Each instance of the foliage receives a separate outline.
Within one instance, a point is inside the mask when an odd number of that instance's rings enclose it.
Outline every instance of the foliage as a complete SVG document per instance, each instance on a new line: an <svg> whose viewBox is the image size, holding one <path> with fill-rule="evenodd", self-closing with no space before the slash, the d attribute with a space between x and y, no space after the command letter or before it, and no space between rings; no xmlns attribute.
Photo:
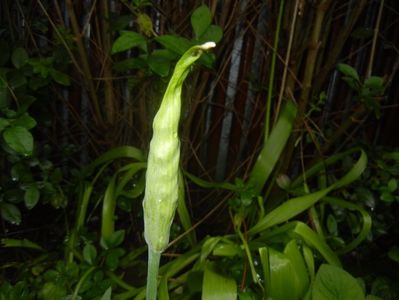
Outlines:
<svg viewBox="0 0 399 300"><path fill-rule="evenodd" d="M35 102L40 102L36 98L53 82L69 86L69 77L56 69L56 64L53 57L43 58L30 57L25 49L19 47L12 49L5 43L0 43L0 49L2 56L2 61L0 67L0 120L1 146L0 158L2 162L2 167L11 171L1 177L0 207L2 219L14 224L21 224L21 213L19 204L23 203L28 210L32 209L40 202L49 203L56 208L63 207L67 204L60 185L62 176L59 170L35 147L32 132L37 125L37 121L31 116L30 111L34 109Z"/></svg>
<svg viewBox="0 0 399 300"><path fill-rule="evenodd" d="M176 6L187 9L186 14L172 29L167 22L175 6L146 0L116 1L112 7L105 1L95 2L89 7L68 1L61 15L58 2L39 1L33 7L22 1L0 3L0 15L18 12L26 27L12 31L14 26L0 18L0 34L6 42L0 42L0 161L3 173L0 179L0 208L5 236L1 241L2 260L0 282L0 299L143 299L147 296L145 268L152 268L145 253L161 240L160 269L153 283L160 299L387 299L398 299L397 287L399 254L397 241L398 175L397 150L365 151L357 146L367 144L351 131L371 111L379 118L383 117L385 94L393 78L365 75L346 64L336 66L351 91L342 90L354 115L341 123L337 114L329 115L332 101L340 109L342 104L330 89L323 91L326 76L333 68L349 40L350 33L366 2L362 1L345 16L345 29L329 41L335 23L340 25L334 1L300 2L303 7L294 7L295 2L281 1L277 5L264 2L248 5L225 2L222 8L216 2L194 8L187 1ZM172 131L172 137L180 136L183 145L182 160L174 155L174 166L183 170L174 172L170 187L176 201L168 212L155 201L142 213L142 202L145 188L158 193L167 185L162 179L145 183L147 136L145 122L152 119L151 108L155 111L173 67L182 55L208 41L218 42L215 54L205 53L197 62L217 74L193 73L182 88L182 80L176 80L185 98L193 98L182 111L185 121ZM231 113L238 117L230 124L233 129L240 123L240 146L235 145L234 129L230 132L231 148L227 157L232 169L223 182L212 182L213 160L204 163L198 154L215 148L225 137L212 122L224 123ZM142 234L144 217L152 220L145 227L157 225L164 213L167 225L146 231L145 239L154 241L147 250ZM147 174L159 175L164 169L152 164L150 154ZM257 13L267 7L267 15L278 16L276 25L270 24L270 18ZM53 220L44 226L39 220L47 213ZM367 73L371 75L374 52L372 48ZM40 211L48 203L59 210ZM76 143L74 154L67 149L69 142ZM369 35L356 38L369 45ZM377 25L372 36L384 35ZM195 137L203 134L205 142L199 144ZM64 132L57 127L61 124L72 128ZM161 139L159 148L164 155L165 141ZM233 153L236 146L240 149L235 162ZM293 15L291 29L285 22ZM259 31L267 21L267 33ZM172 223L176 204L178 218ZM251 104L240 107L243 98ZM273 91L281 83L279 96ZM80 13L88 10L87 21ZM153 131L166 129L160 124ZM193 69L187 65L185 76ZM304 129L308 138L303 144ZM30 24L29 14L36 16ZM2 9L12 4L13 9Z"/></svg>

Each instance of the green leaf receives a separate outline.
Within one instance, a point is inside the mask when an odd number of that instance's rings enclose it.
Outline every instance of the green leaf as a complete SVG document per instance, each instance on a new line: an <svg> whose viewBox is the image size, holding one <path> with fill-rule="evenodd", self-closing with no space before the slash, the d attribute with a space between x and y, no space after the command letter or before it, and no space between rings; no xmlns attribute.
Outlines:
<svg viewBox="0 0 399 300"><path fill-rule="evenodd" d="M116 39L112 46L111 53L113 54L125 51L134 47L138 47L138 46L145 50L146 46L146 39L140 34L136 32L128 31L122 31L120 36Z"/></svg>
<svg viewBox="0 0 399 300"><path fill-rule="evenodd" d="M27 80L23 72L19 70L16 70L9 72L9 78L8 82L9 86L13 88L14 89L24 86L27 82Z"/></svg>
<svg viewBox="0 0 399 300"><path fill-rule="evenodd" d="M358 160L349 172L330 186L324 189L308 194L288 200L276 208L259 220L255 226L251 228L249 232L253 234L264 230L278 224L285 222L301 213L316 203L334 189L340 188L351 183L360 177L367 165L367 157L363 149ZM266 175L256 173L257 177L261 177ZM272 138L273 130L269 139L269 142ZM259 168L258 173L262 170ZM259 182L263 182L263 180Z"/></svg>
<svg viewBox="0 0 399 300"><path fill-rule="evenodd" d="M327 217L327 228L330 234L337 235L338 231L337 233L338 228L336 219L335 218L332 214L329 214Z"/></svg>
<svg viewBox="0 0 399 300"><path fill-rule="evenodd" d="M167 49L171 51L180 55L183 55L192 45L192 43L188 40L182 37L174 35L161 35L163 36L158 36L154 39Z"/></svg>
<svg viewBox="0 0 399 300"><path fill-rule="evenodd" d="M24 66L28 62L29 58L29 57L25 49L23 48L17 48L13 51L11 59L14 66L19 69L20 68Z"/></svg>
<svg viewBox="0 0 399 300"><path fill-rule="evenodd" d="M198 39L199 42L202 43L209 41L214 41L212 42L218 43L223 37L223 32L221 28L219 26L215 25L210 25L207 29Z"/></svg>
<svg viewBox="0 0 399 300"><path fill-rule="evenodd" d="M357 72L354 68L349 65L341 63L337 65L338 72L339 71L350 78L354 79L358 82L360 82L360 78Z"/></svg>
<svg viewBox="0 0 399 300"><path fill-rule="evenodd" d="M388 183L387 185L388 191L392 193L396 191L398 187L398 184L396 179L395 178L391 178Z"/></svg>
<svg viewBox="0 0 399 300"><path fill-rule="evenodd" d="M25 128L28 130L34 128L37 124L35 119L34 119L26 113L22 115L13 122L13 126L20 126Z"/></svg>
<svg viewBox="0 0 399 300"><path fill-rule="evenodd" d="M108 268L112 271L116 270L117 269L119 265L120 257L121 257L125 254L125 250L121 248L110 249L106 256L106 260L105 261Z"/></svg>
<svg viewBox="0 0 399 300"><path fill-rule="evenodd" d="M199 39L206 31L211 24L212 20L212 17L210 9L206 5L202 5L199 7L192 13L191 18L191 24L196 38Z"/></svg>
<svg viewBox="0 0 399 300"><path fill-rule="evenodd" d="M117 230L119 231L115 231L107 242L108 247L112 248L115 247L119 246L124 241L125 235L125 230Z"/></svg>
<svg viewBox="0 0 399 300"><path fill-rule="evenodd" d="M237 300L237 287L236 282L232 279L221 275L212 270L209 263L208 263L204 273L202 293L202 300Z"/></svg>
<svg viewBox="0 0 399 300"><path fill-rule="evenodd" d="M40 192L36 184L29 185L25 192L24 197L25 206L29 209L31 209L35 207L39 200L40 196Z"/></svg>
<svg viewBox="0 0 399 300"><path fill-rule="evenodd" d="M331 265L323 264L319 269L314 282L312 290L312 300L361 300L365 299L363 291L357 280L348 273L341 268Z"/></svg>
<svg viewBox="0 0 399 300"><path fill-rule="evenodd" d="M309 287L309 276L304 259L299 250L295 239L288 242L284 250L284 253L291 263L293 267L294 271L293 275L294 277L295 288L297 292L297 294L301 299Z"/></svg>
<svg viewBox="0 0 399 300"><path fill-rule="evenodd" d="M102 165L108 163L117 159L121 159L126 158L133 159L139 161L145 161L144 155L142 151L136 147L128 146L122 146L111 149L100 156L83 170L82 173L87 176L90 175L93 170Z"/></svg>
<svg viewBox="0 0 399 300"><path fill-rule="evenodd" d="M101 298L100 300L111 300L112 298L112 287L109 287L104 293Z"/></svg>
<svg viewBox="0 0 399 300"><path fill-rule="evenodd" d="M25 128L20 126L13 126L5 129L3 133L3 137L8 146L18 153L27 156L32 155L33 149L33 137L31 133Z"/></svg>
<svg viewBox="0 0 399 300"><path fill-rule="evenodd" d="M1 118L0 119L0 132L4 130L10 123L7 119Z"/></svg>
<svg viewBox="0 0 399 300"><path fill-rule="evenodd" d="M54 69L50 69L50 71L49 72L52 79L59 84L65 86L69 86L71 82L70 79L70 77L66 74L62 72L58 71Z"/></svg>
<svg viewBox="0 0 399 300"><path fill-rule="evenodd" d="M20 211L17 206L13 205L15 204L5 203L1 203L0 205L1 215L4 220L9 222L12 224L19 225L21 221L21 215Z"/></svg>
<svg viewBox="0 0 399 300"><path fill-rule="evenodd" d="M382 77L376 76L371 76L365 80L364 83L365 86L370 88L374 90L382 90L384 87L384 81Z"/></svg>
<svg viewBox="0 0 399 300"><path fill-rule="evenodd" d="M97 251L95 247L92 245L93 244L87 243L84 248L83 251L83 257L86 262L91 265L93 265L95 261L97 255Z"/></svg>
<svg viewBox="0 0 399 300"><path fill-rule="evenodd" d="M234 191L238 192L238 189L236 185L226 182L209 182L202 179L194 175L184 171L184 175L194 183L199 186L204 188L213 189L226 189L224 190Z"/></svg>
<svg viewBox="0 0 399 300"><path fill-rule="evenodd" d="M61 285L62 284L57 284L53 282L46 282L43 286L40 293L41 296L40 299L45 300L65 299L64 298L67 293L66 288Z"/></svg>
<svg viewBox="0 0 399 300"><path fill-rule="evenodd" d="M120 72L137 69L146 69L147 67L147 63L144 59L140 58L129 58L117 62L113 64L113 69Z"/></svg>
<svg viewBox="0 0 399 300"><path fill-rule="evenodd" d="M170 53L171 52L165 49L159 49L161 50L156 50L152 52L147 61L150 68L153 72L163 77L167 76L169 74L171 67L172 61L171 57L166 54Z"/></svg>
<svg viewBox="0 0 399 300"><path fill-rule="evenodd" d="M15 239L3 238L5 239L1 239L1 241L2 247L11 248L26 248L33 249L41 251L45 251L46 250L39 245L29 240L25 239L19 240L21 239Z"/></svg>
<svg viewBox="0 0 399 300"><path fill-rule="evenodd" d="M269 138L263 147L251 172L247 183L254 188L255 195L260 193L278 161L291 133L297 110L296 106L292 102L287 102L283 108L275 126L272 130Z"/></svg>
<svg viewBox="0 0 399 300"><path fill-rule="evenodd" d="M301 222L293 222L295 225L292 231L295 236L300 239L306 242L306 244L312 247L318 251L321 255L329 264L334 265L340 267L341 265L340 260L334 252L320 236L320 235L316 233L307 225Z"/></svg>
<svg viewBox="0 0 399 300"><path fill-rule="evenodd" d="M358 236L345 246L344 248L337 250L337 254L344 254L349 252L356 248L360 243L366 239L371 229L372 224L372 220L370 214L364 209L359 205L354 204L350 202L339 199L341 198L326 196L328 197L323 198L323 201L331 204L332 205L342 207L346 209L358 211L360 213L362 222L362 226Z"/></svg>

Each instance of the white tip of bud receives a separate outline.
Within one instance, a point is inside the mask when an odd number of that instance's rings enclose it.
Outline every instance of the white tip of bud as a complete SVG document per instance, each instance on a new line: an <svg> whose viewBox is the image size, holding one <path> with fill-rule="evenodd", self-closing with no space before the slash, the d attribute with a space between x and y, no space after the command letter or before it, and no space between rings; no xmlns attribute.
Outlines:
<svg viewBox="0 0 399 300"><path fill-rule="evenodd" d="M208 49L216 47L216 43L211 41L209 42L207 42L201 45L201 48L205 50L209 50Z"/></svg>

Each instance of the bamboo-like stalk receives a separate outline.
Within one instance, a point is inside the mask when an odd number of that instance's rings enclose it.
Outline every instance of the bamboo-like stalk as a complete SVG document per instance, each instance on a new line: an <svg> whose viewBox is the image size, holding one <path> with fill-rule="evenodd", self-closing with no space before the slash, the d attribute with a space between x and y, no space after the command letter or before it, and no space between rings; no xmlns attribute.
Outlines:
<svg viewBox="0 0 399 300"><path fill-rule="evenodd" d="M109 124L113 124L115 120L115 107L116 101L114 101L114 94L112 78L113 77L112 68L112 63L110 57L111 45L111 41L109 21L109 12L108 1L100 1L101 5L102 17L101 25L102 43L102 51L104 55L103 59L104 89L104 100L106 119Z"/></svg>
<svg viewBox="0 0 399 300"><path fill-rule="evenodd" d="M66 7L71 23L72 29L74 33L79 55L83 73L83 79L87 87L93 107L94 111L94 116L93 114L94 119L98 124L102 124L102 115L98 99L91 72L88 56L84 45L82 40L82 36L79 25L77 20L72 1L70 0L66 0Z"/></svg>
<svg viewBox="0 0 399 300"><path fill-rule="evenodd" d="M379 32L380 25L384 6L384 0L381 0L380 4L377 18L375 27L374 32L371 49L369 59L369 61L366 73L366 78L370 77L372 73L373 66L375 54L376 45Z"/></svg>
<svg viewBox="0 0 399 300"><path fill-rule="evenodd" d="M273 47L273 51L270 68L270 73L269 77L268 90L266 105L266 109L264 139L265 144L269 136L271 119L270 121L271 113L271 106L273 94L274 81L275 77L276 60L277 56L278 48L280 33L281 26L285 3L285 0L281 0L279 10L276 29L275 34Z"/></svg>

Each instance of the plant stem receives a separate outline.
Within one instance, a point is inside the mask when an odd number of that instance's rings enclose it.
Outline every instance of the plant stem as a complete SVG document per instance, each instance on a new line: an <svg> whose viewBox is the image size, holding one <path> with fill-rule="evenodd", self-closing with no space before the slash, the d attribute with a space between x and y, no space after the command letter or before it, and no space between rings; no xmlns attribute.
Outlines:
<svg viewBox="0 0 399 300"><path fill-rule="evenodd" d="M157 280L160 262L161 253L159 252L152 251L149 247L148 252L148 266L147 279L146 296L146 300L156 300L157 298Z"/></svg>
<svg viewBox="0 0 399 300"><path fill-rule="evenodd" d="M84 273L78 282L73 293L71 300L76 300L78 296L79 291L82 285L87 278L87 277L97 268L93 266Z"/></svg>

